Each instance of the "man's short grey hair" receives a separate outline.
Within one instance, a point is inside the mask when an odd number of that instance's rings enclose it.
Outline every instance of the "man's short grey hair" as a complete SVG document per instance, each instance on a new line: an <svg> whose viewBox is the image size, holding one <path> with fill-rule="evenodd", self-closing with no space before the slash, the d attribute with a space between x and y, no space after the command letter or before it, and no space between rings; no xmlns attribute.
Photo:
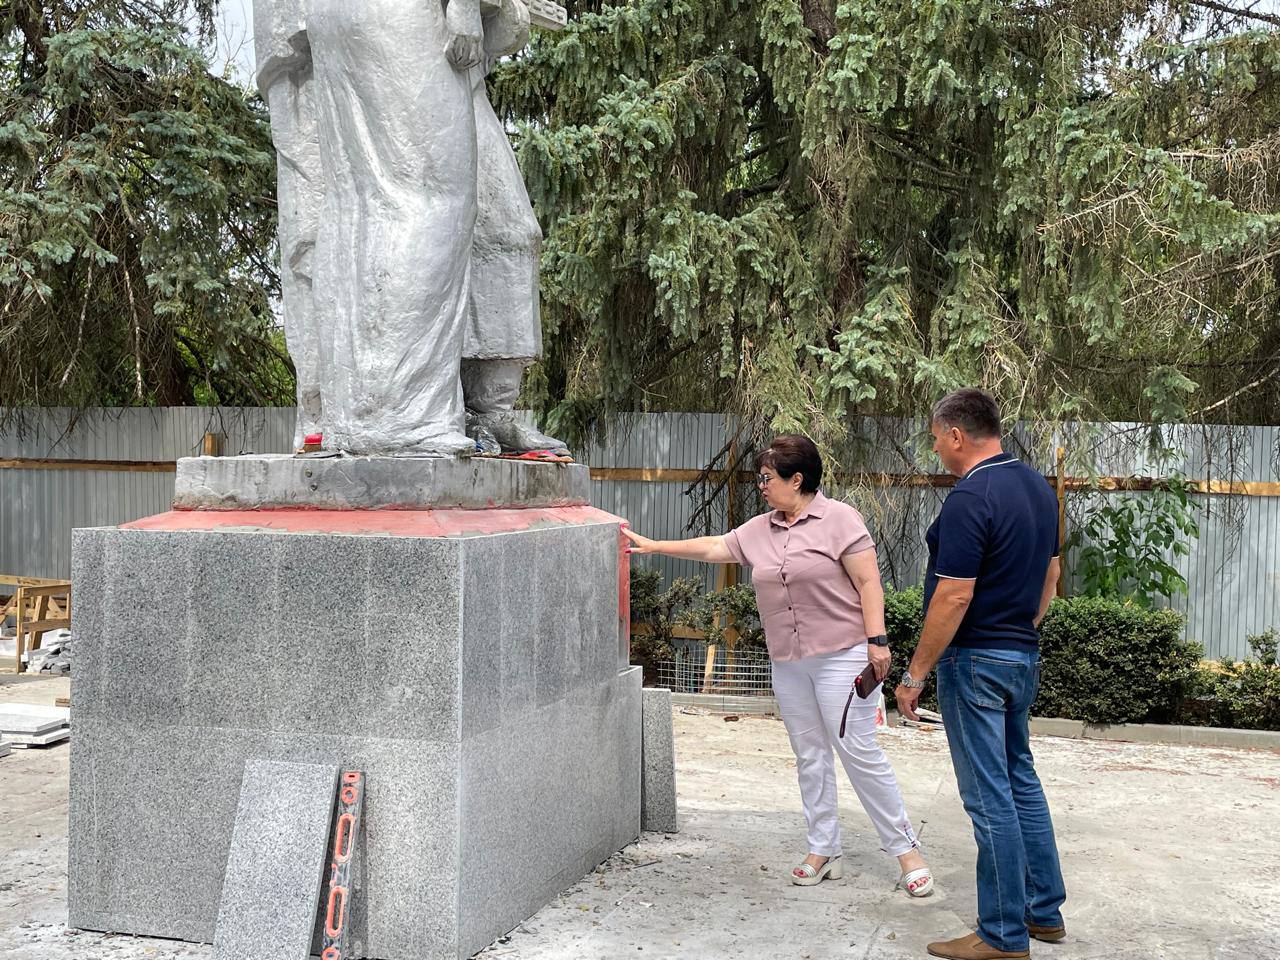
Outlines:
<svg viewBox="0 0 1280 960"><path fill-rule="evenodd" d="M934 405L931 416L932 422L946 429L958 428L973 439L984 439L999 438L1001 434L1001 422L999 406L991 395L977 388L964 388L950 393Z"/></svg>

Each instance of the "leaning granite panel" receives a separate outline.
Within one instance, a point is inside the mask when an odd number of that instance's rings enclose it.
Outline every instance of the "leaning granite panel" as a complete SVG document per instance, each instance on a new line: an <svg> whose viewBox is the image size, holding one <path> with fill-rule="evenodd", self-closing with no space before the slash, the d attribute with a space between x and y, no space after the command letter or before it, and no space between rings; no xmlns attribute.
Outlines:
<svg viewBox="0 0 1280 960"><path fill-rule="evenodd" d="M322 880L339 772L337 766L257 760L246 763L215 933L214 960L308 960L315 919L320 901Z"/></svg>

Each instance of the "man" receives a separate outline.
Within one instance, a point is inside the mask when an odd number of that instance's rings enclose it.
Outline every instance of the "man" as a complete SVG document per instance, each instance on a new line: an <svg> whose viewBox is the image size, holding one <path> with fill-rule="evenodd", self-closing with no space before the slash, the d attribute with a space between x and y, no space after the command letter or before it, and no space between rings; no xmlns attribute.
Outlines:
<svg viewBox="0 0 1280 960"><path fill-rule="evenodd" d="M1029 957L1029 937L1053 943L1066 936L1060 908L1066 897L1049 811L1030 751L1028 717L1038 688L1038 628L1052 598L1059 571L1056 497L1041 474L1001 450L999 409L989 394L966 388L948 395L932 410L933 447L947 470L960 478L927 535L929 558L925 590L926 614L920 642L896 696L901 715L914 720L921 689L930 670L938 666L938 694L961 798L973 824L977 844L978 928L974 934L928 945L930 955L957 960L998 960Z"/></svg>

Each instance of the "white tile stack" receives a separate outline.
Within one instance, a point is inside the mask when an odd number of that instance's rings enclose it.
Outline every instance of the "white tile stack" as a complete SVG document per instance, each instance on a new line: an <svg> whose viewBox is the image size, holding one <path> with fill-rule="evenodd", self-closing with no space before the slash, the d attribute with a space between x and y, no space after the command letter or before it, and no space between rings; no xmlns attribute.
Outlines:
<svg viewBox="0 0 1280 960"><path fill-rule="evenodd" d="M4 747L26 748L48 746L67 739L70 735L70 712L69 708L10 703L0 705L0 752L0 756L4 756Z"/></svg>

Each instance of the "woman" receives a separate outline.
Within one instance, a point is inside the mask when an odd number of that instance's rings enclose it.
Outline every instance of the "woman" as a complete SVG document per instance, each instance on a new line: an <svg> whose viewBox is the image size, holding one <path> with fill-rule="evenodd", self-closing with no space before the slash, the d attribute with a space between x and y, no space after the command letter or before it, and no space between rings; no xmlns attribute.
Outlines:
<svg viewBox="0 0 1280 960"><path fill-rule="evenodd" d="M770 510L725 535L676 541L653 541L625 528L633 553L665 555L721 563L750 564L772 666L773 686L795 755L808 835L808 855L792 870L792 883L808 886L843 876L833 747L877 832L883 849L897 858L901 869L900 885L913 897L929 896L934 884L907 816L896 778L875 736L876 699L852 698L845 737L838 736L845 704L856 677L871 662L878 680L884 680L891 658L885 635L883 593L873 541L859 512L844 503L829 500L818 490L823 469L817 447L806 436L778 436L756 460L757 481Z"/></svg>

